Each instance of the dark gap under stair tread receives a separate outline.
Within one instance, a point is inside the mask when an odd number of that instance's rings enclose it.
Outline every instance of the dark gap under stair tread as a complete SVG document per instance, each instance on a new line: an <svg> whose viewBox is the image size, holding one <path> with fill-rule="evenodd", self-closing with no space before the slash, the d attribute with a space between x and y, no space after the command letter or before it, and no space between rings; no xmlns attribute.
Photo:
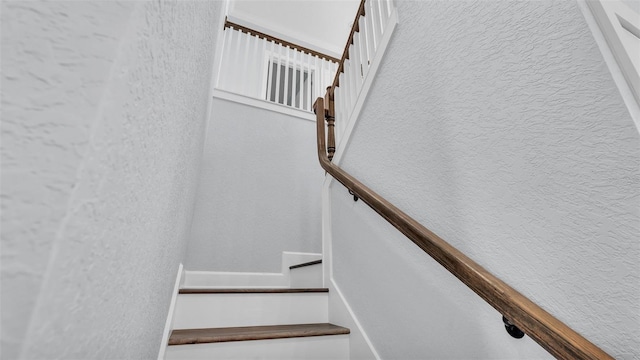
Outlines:
<svg viewBox="0 0 640 360"><path fill-rule="evenodd" d="M350 334L350 329L328 323L315 323L313 324L277 325L267 326L232 327L222 328L188 329L177 329L172 331L168 345L180 345L238 341L260 340L273 339L317 336L338 335Z"/></svg>
<svg viewBox="0 0 640 360"><path fill-rule="evenodd" d="M221 294L244 293L244 294L251 293L319 293L328 292L328 288L183 288L179 290L179 294Z"/></svg>
<svg viewBox="0 0 640 360"><path fill-rule="evenodd" d="M309 266L313 265L320 264L322 263L322 259L317 260L295 265L290 266L289 269L294 269Z"/></svg>

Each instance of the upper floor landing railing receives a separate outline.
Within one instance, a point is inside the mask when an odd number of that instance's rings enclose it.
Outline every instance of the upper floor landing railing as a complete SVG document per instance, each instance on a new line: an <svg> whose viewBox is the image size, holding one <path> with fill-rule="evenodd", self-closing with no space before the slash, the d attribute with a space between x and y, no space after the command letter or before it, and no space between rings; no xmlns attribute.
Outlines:
<svg viewBox="0 0 640 360"><path fill-rule="evenodd" d="M224 31L221 62L216 83L216 88L242 95L275 103L305 111L311 111L313 99L322 94L331 83L336 72L338 59L307 48L226 20Z"/></svg>

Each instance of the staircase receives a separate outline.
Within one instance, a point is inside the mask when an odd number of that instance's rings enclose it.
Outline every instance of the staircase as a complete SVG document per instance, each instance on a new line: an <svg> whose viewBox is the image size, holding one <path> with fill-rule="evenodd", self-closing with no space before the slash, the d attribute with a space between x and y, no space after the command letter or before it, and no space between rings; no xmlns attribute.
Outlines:
<svg viewBox="0 0 640 360"><path fill-rule="evenodd" d="M175 307L172 330L165 353L165 359L349 359L349 328L328 323L328 289L316 286L322 283L322 272L321 259L287 266L289 287L281 287L274 281L275 287L219 287L211 284L211 279L206 287L187 283L179 291ZM250 274L237 273L229 276L242 280L242 285L255 283L264 284L264 277L254 273L255 281ZM200 282L206 283L199 273Z"/></svg>

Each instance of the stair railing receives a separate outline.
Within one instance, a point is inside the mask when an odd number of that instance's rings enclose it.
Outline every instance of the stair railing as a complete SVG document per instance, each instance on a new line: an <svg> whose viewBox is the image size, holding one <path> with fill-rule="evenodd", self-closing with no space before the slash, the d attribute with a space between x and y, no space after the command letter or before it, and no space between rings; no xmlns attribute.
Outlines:
<svg viewBox="0 0 640 360"><path fill-rule="evenodd" d="M311 113L313 100L322 94L327 86L332 84L333 76L337 70L339 60L330 56L231 21L226 18L224 26L220 67L216 81L216 88L224 91L271 102Z"/></svg>
<svg viewBox="0 0 640 360"><path fill-rule="evenodd" d="M435 260L495 309L502 314L507 328L515 326L535 341L552 355L560 359L613 359L612 357L526 297L492 274L470 258L445 241L359 181L332 162L327 155L324 123L327 112L325 108L325 99L319 97L314 104L317 124L317 147L319 162L324 170L348 189L355 199L359 198Z"/></svg>
<svg viewBox="0 0 640 360"><path fill-rule="evenodd" d="M341 58L338 64L334 79L327 91L331 98L326 100L331 102L331 117L337 116L341 119L351 119L357 111L357 104L359 99L366 95L365 84L368 75L374 75L371 71L375 59L379 58L383 52L384 46L384 39L389 37L393 30L393 24L396 18L395 8L392 0L361 0ZM331 135L334 143L330 143L330 151L335 151L335 140L341 141L347 127L347 121L342 121L335 130L335 135ZM330 157L333 158L333 152L330 152Z"/></svg>

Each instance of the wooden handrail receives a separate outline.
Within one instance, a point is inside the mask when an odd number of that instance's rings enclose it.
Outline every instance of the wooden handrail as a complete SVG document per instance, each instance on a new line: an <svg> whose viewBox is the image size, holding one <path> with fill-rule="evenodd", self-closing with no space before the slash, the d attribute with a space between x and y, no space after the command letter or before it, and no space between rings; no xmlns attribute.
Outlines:
<svg viewBox="0 0 640 360"><path fill-rule="evenodd" d="M344 71L344 63L346 59L349 59L349 48L353 41L354 34L359 31L359 19L361 16L365 16L365 0L361 0L360 4L358 9L347 41L341 58L338 63L338 68L335 75L334 80L331 86L334 88L339 86L339 78L340 74Z"/></svg>
<svg viewBox="0 0 640 360"><path fill-rule="evenodd" d="M389 202L330 161L326 152L324 121L325 111L323 98L318 98L314 106L317 119L317 147L319 162L324 170L350 190L358 197L472 290L556 358L563 359L613 359L612 357L498 278Z"/></svg>
<svg viewBox="0 0 640 360"><path fill-rule="evenodd" d="M225 19L224 29L231 27L236 30L243 32L247 34L252 34L260 38L273 42L277 44L279 43L287 47L298 50L305 53L336 63L338 63L340 60L336 58L302 46L287 41L264 33L230 21L227 19Z"/></svg>

